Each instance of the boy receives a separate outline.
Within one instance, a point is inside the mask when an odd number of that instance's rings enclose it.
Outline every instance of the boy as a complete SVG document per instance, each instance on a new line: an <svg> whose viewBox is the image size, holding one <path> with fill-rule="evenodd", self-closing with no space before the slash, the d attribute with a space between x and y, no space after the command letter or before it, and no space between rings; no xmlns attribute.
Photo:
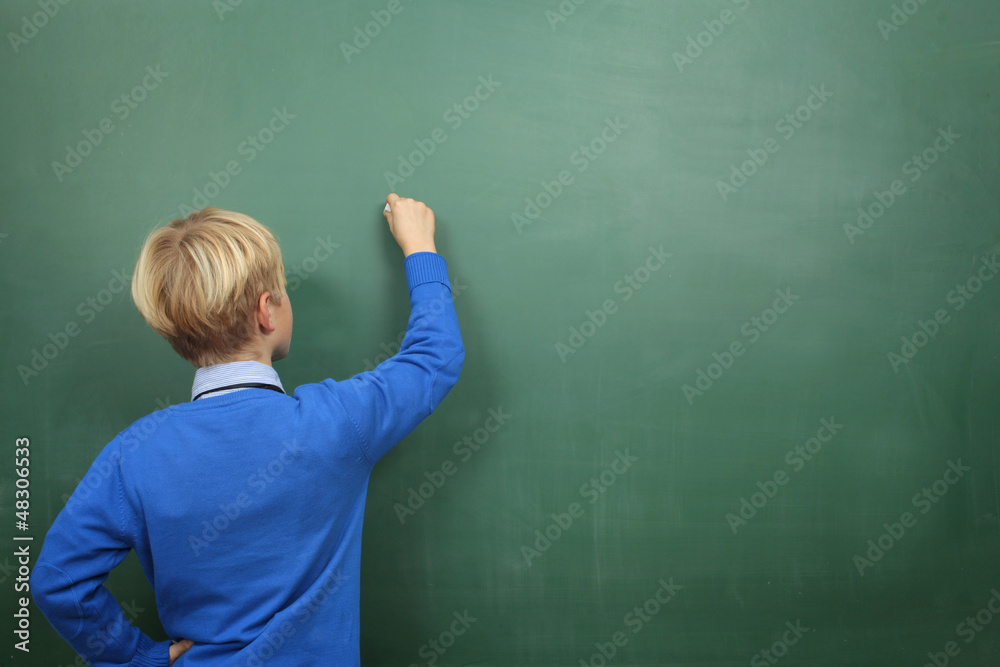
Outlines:
<svg viewBox="0 0 1000 667"><path fill-rule="evenodd" d="M93 666L177 667L359 665L360 540L368 479L375 462L435 409L457 380L465 357L444 259L435 252L433 212L422 203L389 194L385 217L403 253L412 310L400 352L374 369L338 383L331 379L301 386L287 396L271 364L289 353L293 319L279 246L269 230L248 216L207 207L150 234L143 246L133 275L132 296L146 322L197 368L191 402L174 405L136 421L104 448L49 530L29 583L36 603L60 635ZM168 634L185 640L155 642L132 625L102 582L133 548L155 593L160 620Z"/></svg>

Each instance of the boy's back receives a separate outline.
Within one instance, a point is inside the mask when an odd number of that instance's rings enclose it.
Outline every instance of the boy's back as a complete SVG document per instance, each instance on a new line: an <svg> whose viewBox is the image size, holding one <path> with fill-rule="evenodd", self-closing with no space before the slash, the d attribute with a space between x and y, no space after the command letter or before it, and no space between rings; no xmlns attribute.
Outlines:
<svg viewBox="0 0 1000 667"><path fill-rule="evenodd" d="M224 665L359 665L360 550L366 491L372 466L438 405L458 379L464 355L443 258L432 251L411 250L404 261L411 298L411 316L400 352L373 371L339 382L330 379L298 387L291 396L284 394L273 368L249 359L199 369L196 376L197 400L163 409L135 422L105 447L52 526L32 576L32 590L38 604L60 634L94 665L171 665L170 642L155 643L125 621L117 604L102 584L108 572L134 548L154 589L161 622L171 636L191 640L194 645L173 664L189 667ZM232 388L248 379L259 380L249 388Z"/></svg>

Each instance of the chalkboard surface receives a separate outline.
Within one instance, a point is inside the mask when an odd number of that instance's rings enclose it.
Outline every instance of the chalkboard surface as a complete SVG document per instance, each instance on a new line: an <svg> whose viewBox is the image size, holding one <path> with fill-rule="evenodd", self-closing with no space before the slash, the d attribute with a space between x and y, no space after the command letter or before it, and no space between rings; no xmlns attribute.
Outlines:
<svg viewBox="0 0 1000 667"><path fill-rule="evenodd" d="M141 240L150 229L206 204L248 213L275 230L282 244L296 320L291 355L275 366L286 387L365 372L396 350L409 311L401 256L380 214L389 191L426 201L438 215L438 249L448 262L468 358L459 383L438 410L375 467L367 500L362 579L362 656L365 665L987 666L1000 654L1000 500L997 489L1000 430L1000 232L997 191L1000 174L1000 5L984 1L549 0L102 2L13 1L0 7L0 114L3 138L0 250L4 299L0 562L4 665L81 665L32 604L27 645L19 635L18 549L28 545L32 564L47 529L101 448L132 421L165 405L188 401L194 369L147 327L127 289ZM132 555L107 581L129 617L155 639L165 639L149 585ZM16 439L31 443L27 528L18 525Z"/></svg>

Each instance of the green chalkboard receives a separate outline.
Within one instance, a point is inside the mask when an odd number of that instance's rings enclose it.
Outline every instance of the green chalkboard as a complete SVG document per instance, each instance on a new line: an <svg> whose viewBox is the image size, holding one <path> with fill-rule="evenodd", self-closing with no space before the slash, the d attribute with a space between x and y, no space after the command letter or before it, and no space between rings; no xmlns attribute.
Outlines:
<svg viewBox="0 0 1000 667"><path fill-rule="evenodd" d="M141 241L153 227L206 204L248 213L276 231L282 245L297 322L290 356L275 365L286 387L362 373L395 351L409 312L401 256L380 213L389 191L426 201L438 215L438 251L447 259L468 356L459 383L435 413L375 467L367 499L362 578L362 654L364 665L614 665L987 666L1000 654L1000 499L997 492L1000 434L1000 199L1000 70L1000 4L974 1L548 0L101 2L10 0L0 8L1 257L3 287L0 515L3 664L53 666L81 664L31 604L29 654L18 649L18 549L28 543L32 564L48 527L100 449L129 423L164 405L188 401L194 371L138 316L127 287ZM132 555L107 582L136 625L164 640L150 586ZM16 438L30 438L30 513L27 530L18 530Z"/></svg>

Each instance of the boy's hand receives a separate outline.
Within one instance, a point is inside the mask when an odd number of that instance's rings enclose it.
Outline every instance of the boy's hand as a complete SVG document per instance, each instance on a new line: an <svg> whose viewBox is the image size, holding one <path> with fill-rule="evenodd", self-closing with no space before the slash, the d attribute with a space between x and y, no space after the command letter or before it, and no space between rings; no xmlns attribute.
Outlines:
<svg viewBox="0 0 1000 667"><path fill-rule="evenodd" d="M169 648L169 664L171 665L184 653L192 647L193 643L191 640L184 640L173 643Z"/></svg>
<svg viewBox="0 0 1000 667"><path fill-rule="evenodd" d="M416 252L428 251L437 252L434 242L435 226L434 212L422 202L406 198L401 198L393 192L387 196L386 201L392 210L384 212L392 234L404 253L404 257Z"/></svg>

